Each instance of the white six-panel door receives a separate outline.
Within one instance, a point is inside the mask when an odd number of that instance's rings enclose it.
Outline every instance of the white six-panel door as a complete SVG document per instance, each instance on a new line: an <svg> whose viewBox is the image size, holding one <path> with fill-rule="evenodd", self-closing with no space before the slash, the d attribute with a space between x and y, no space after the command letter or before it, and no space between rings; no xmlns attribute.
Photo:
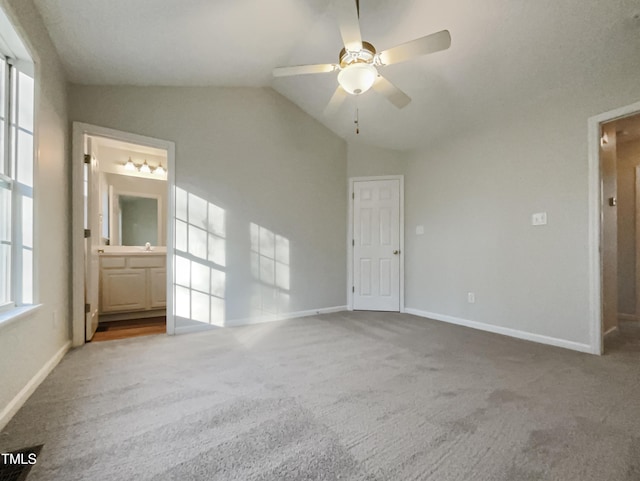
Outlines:
<svg viewBox="0 0 640 481"><path fill-rule="evenodd" d="M370 180L353 182L353 310L400 311L400 180Z"/></svg>

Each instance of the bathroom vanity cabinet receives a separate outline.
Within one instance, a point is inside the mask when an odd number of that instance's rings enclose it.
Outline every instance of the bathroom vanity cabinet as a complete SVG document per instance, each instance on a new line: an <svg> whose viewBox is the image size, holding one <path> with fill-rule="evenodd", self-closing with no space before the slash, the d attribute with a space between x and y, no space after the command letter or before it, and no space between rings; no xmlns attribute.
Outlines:
<svg viewBox="0 0 640 481"><path fill-rule="evenodd" d="M162 310L166 308L166 253L153 253L141 251L132 253L100 253L100 315L134 312Z"/></svg>

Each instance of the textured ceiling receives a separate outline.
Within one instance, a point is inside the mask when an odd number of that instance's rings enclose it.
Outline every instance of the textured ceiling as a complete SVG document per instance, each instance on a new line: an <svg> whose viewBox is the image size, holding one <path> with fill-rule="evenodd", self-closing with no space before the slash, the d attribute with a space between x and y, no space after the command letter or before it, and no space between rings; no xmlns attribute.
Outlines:
<svg viewBox="0 0 640 481"><path fill-rule="evenodd" d="M362 140L370 144L402 150L410 149L482 122L484 118L513 114L535 99L577 88L589 89L621 76L640 74L640 23L634 15L640 14L640 0L457 0L453 1L413 0L360 0L362 36L379 50L446 28L452 33L452 45L449 50L386 68L380 71L413 99L409 106L399 111L372 90L358 98ZM355 98L351 98L333 115L327 118L322 113L337 84L335 73L272 79L272 67L301 64L336 62L342 43L329 0L35 0L72 82L86 84L258 86L271 86L345 139L354 138Z"/></svg>

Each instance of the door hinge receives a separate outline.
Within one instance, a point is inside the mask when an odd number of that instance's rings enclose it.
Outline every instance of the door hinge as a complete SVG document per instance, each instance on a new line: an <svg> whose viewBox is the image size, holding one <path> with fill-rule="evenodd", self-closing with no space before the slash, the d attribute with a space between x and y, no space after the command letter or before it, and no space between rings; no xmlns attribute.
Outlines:
<svg viewBox="0 0 640 481"><path fill-rule="evenodd" d="M355 293L355 288L356 287L352 286L352 293Z"/></svg>
<svg viewBox="0 0 640 481"><path fill-rule="evenodd" d="M91 309L90 304L87 303L86 302L84 307L85 309L85 314L87 314L91 312Z"/></svg>
<svg viewBox="0 0 640 481"><path fill-rule="evenodd" d="M352 199L355 199L355 194L353 191L352 195Z"/></svg>
<svg viewBox="0 0 640 481"><path fill-rule="evenodd" d="M91 230L89 229L84 229L84 238L88 238L91 237Z"/></svg>
<svg viewBox="0 0 640 481"><path fill-rule="evenodd" d="M355 246L355 241L356 240L352 239L352 246Z"/></svg>
<svg viewBox="0 0 640 481"><path fill-rule="evenodd" d="M91 161L91 155L89 154L84 154L84 163L89 164Z"/></svg>

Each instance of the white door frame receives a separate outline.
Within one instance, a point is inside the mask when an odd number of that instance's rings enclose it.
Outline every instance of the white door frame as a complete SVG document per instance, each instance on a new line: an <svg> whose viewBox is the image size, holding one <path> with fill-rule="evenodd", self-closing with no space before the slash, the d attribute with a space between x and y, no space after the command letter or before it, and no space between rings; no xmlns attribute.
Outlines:
<svg viewBox="0 0 640 481"><path fill-rule="evenodd" d="M401 313L405 313L404 272L405 255L404 236L404 175L390 175L386 176L353 177L349 178L348 191L348 195L347 244L347 261L348 265L347 276L347 309L353 311L353 228L354 206L354 183L361 181L398 180L400 189L400 214L399 218L400 224L399 240L400 246L399 272L400 306L399 308Z"/></svg>
<svg viewBox="0 0 640 481"><path fill-rule="evenodd" d="M629 319L636 321L640 320L639 314L640 312L640 254L640 235L636 234L636 237L634 247L636 255L635 270L635 274L634 278L636 283L636 287L635 291L636 297L635 310L632 316L625 316ZM640 208L639 204L640 200L640 165L635 166L635 183L634 181L636 196L634 200L634 208L635 210L634 221L636 233L640 233ZM623 318L623 314L618 317Z"/></svg>
<svg viewBox="0 0 640 481"><path fill-rule="evenodd" d="M601 206L602 201L601 196L600 147L600 124L632 115L640 112L640 102L635 103L588 118L588 144L589 226L588 250L589 254L589 310L590 324L591 352L600 356L603 352L602 315L602 259L600 248L602 239Z"/></svg>
<svg viewBox="0 0 640 481"><path fill-rule="evenodd" d="M71 235L72 249L72 346L82 346L85 342L84 287L84 232L83 211L84 207L83 188L83 175L84 135L102 137L167 150L167 171L168 200L166 249L167 253L166 265L167 279L167 334L175 334L175 322L173 314L173 239L175 199L175 146L174 142L144 136L79 122L73 122L71 167L72 173L72 231Z"/></svg>

